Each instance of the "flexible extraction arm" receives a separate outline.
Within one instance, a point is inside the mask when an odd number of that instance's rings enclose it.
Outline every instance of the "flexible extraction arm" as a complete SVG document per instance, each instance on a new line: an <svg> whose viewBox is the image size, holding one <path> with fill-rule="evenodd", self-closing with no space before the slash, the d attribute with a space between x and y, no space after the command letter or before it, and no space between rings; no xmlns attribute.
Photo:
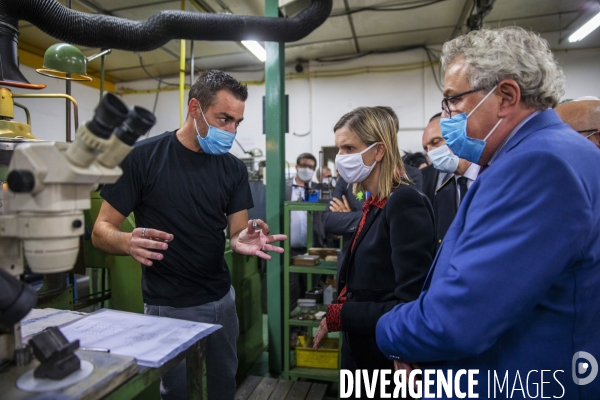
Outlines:
<svg viewBox="0 0 600 400"><path fill-rule="evenodd" d="M135 21L112 16L85 13L68 9L55 0L0 0L0 26L9 26L18 29L18 20L26 20L48 34L62 41L78 45L96 48L109 48L130 51L147 51L155 49L174 39L221 41L234 41L249 40L283 42L292 42L304 38L323 23L330 14L332 7L332 0L313 0L312 4L293 18L277 18L177 11L162 11L143 21Z"/></svg>

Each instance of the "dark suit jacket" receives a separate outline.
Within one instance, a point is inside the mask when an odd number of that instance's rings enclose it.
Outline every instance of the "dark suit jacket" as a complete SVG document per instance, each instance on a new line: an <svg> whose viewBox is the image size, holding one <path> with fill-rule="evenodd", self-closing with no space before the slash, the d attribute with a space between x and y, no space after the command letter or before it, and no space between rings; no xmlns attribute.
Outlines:
<svg viewBox="0 0 600 400"><path fill-rule="evenodd" d="M333 191L332 197L342 200L342 196L345 195L352 211L350 212L343 212L333 213L327 208L322 215L324 230L327 234L342 235L342 253L344 254L348 247L351 239L360 221L362 214L362 205L365 200L358 200L352 192L353 186L348 184L341 176L336 180L336 185Z"/></svg>
<svg viewBox="0 0 600 400"><path fill-rule="evenodd" d="M459 205L457 198L457 185L456 180L452 174L436 191L434 199L433 206L436 223L436 231L438 243L438 248L444 238L456 215Z"/></svg>
<svg viewBox="0 0 600 400"><path fill-rule="evenodd" d="M433 211L427 198L412 185L401 185L393 191L383 209L373 207L370 212L357 240L354 251L345 255L338 279L338 292L347 287L347 301L343 305L341 314L342 330L345 334L344 346L349 346L352 357L358 368L391 368L391 362L378 350L375 340L375 329L378 319L385 313L400 303L409 302L417 298L432 262L436 247Z"/></svg>
<svg viewBox="0 0 600 400"><path fill-rule="evenodd" d="M439 251L424 289L418 300L394 309L380 319L377 328L378 343L384 354L399 356L402 360L419 362L422 368L448 370L479 369L481 381L473 387L480 398L488 398L485 371L496 371L502 378L508 371L511 381L516 381L516 371L564 370L544 381L544 396L575 400L600 399L600 381L598 377L587 385L577 385L571 377L577 375L577 352L586 352L596 357L600 356L600 300L600 175L595 167L600 165L600 153L596 147L561 121L553 109L541 112L525 123L508 142L488 169L478 177L467 193ZM466 379L461 379L461 391L466 391Z"/></svg>
<svg viewBox="0 0 600 400"><path fill-rule="evenodd" d="M343 213L332 213L328 207L322 216L324 231L327 234L342 235L343 242L342 253L345 254L351 239L360 221L362 214L362 206L364 199L358 200L353 193L353 185L349 185L341 176L336 180L336 185L333 191L332 197L342 200L342 196L345 195L352 211ZM423 178L420 169L405 164L407 174L414 184L420 191L423 184Z"/></svg>
<svg viewBox="0 0 600 400"><path fill-rule="evenodd" d="M423 180L422 192L427 196L432 204L434 203L435 192L437 188L437 183L441 172L433 167L433 164L431 164L426 167L420 170L422 174Z"/></svg>
<svg viewBox="0 0 600 400"><path fill-rule="evenodd" d="M406 164L404 164L405 169L407 174L411 181L412 181L419 191L423 191L423 178L422 171L419 169L410 165Z"/></svg>

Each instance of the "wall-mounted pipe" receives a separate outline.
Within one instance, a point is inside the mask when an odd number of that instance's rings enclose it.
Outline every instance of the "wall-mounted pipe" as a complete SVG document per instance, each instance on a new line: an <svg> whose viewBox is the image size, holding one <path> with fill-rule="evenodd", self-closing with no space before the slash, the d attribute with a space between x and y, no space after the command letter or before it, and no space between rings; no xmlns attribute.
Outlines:
<svg viewBox="0 0 600 400"><path fill-rule="evenodd" d="M23 94L13 93L12 96L14 98L64 98L71 102L73 107L74 125L75 123L75 131L77 131L79 126L78 111L77 103L75 99L71 96L64 94ZM70 129L67 129L66 134L66 141L67 143L71 142L71 134Z"/></svg>
<svg viewBox="0 0 600 400"><path fill-rule="evenodd" d="M277 18L177 11L162 11L143 21L135 21L111 16L85 13L68 9L55 0L0 0L0 24L18 27L18 20L26 20L51 36L68 43L95 48L110 48L131 51L147 51L155 49L174 39L221 41L233 41L250 40L280 42L292 42L304 38L322 24L330 14L333 0L313 0L311 5L293 18Z"/></svg>

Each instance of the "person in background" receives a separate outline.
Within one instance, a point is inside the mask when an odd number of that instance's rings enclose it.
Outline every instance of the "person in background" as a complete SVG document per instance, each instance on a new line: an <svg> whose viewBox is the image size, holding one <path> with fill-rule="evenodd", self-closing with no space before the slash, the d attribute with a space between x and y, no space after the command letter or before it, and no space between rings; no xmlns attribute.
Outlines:
<svg viewBox="0 0 600 400"><path fill-rule="evenodd" d="M321 171L323 171L323 183L327 185L329 181L333 179L332 173L331 169L325 166L321 167L323 168L317 170L316 173L317 180L320 182L321 176Z"/></svg>
<svg viewBox="0 0 600 400"><path fill-rule="evenodd" d="M583 98L561 103L555 109L560 118L573 129L588 139L600 149L600 99L589 96Z"/></svg>
<svg viewBox="0 0 600 400"><path fill-rule="evenodd" d="M408 182L410 183L412 182L417 188L420 192L422 189L422 184L423 180L422 175L420 169L411 165L404 164L405 171L408 178ZM377 108L388 113L392 117L396 131L398 132L400 125L398 116L392 108L388 106L377 106Z"/></svg>
<svg viewBox="0 0 600 400"><path fill-rule="evenodd" d="M246 210L253 207L246 165L228 152L244 114L247 87L220 70L205 71L196 79L189 92L188 116L183 126L176 130L138 142L121 165L123 174L114 185L105 185L100 193L104 199L92 233L93 245L111 254L132 256L142 264L142 292L146 314L222 325L220 329L208 337L206 353L208 398L213 399L233 399L235 395L237 363L236 344L239 331L230 274L224 258L226 239L224 231L229 228L231 249L237 253L271 259L267 252L283 253L283 249L270 243L286 239L286 235L270 235L268 225L259 219L255 230ZM161 377L161 398L166 399L187 399L186 367L183 361ZM137 228L130 232L121 232L122 221L133 211Z"/></svg>
<svg viewBox="0 0 600 400"><path fill-rule="evenodd" d="M600 177L595 168L600 162L600 152L561 120L553 109L563 93L565 79L547 42L534 32L511 26L495 30L483 29L470 32L444 44L441 59L445 80L441 132L454 155L482 166L482 171L468 192L439 250L429 278L418 300L396 307L377 322L377 341L380 351L397 361L397 368L406 368L416 361L422 370L455 375L460 370L479 370L479 384L469 386L466 378L458 382L463 394L470 388L475 397L489 398L487 373L517 383L518 372L528 371L527 397L534 396L531 381L543 382L543 396L574 400L600 398L600 380L584 373L583 351L597 358L600 354L600 342L594 332L600 332L600 304L596 294L600 292ZM508 394L510 383L499 397L515 397ZM442 398L452 397L442 390Z"/></svg>
<svg viewBox="0 0 600 400"><path fill-rule="evenodd" d="M290 256L302 255L306 253L309 247L328 247L326 241L322 220L322 212L311 212L312 224L312 243L307 243L308 211L292 211L290 217ZM321 188L319 184L313 181L314 174L317 168L317 159L310 153L302 153L297 157L296 166L296 174L292 179L286 181L286 201L307 201L311 200L316 201L318 196L318 192ZM296 307L297 301L305 291L317 285L321 277L318 275L313 275L313 281L307 286L306 274L291 273L290 276L290 306L292 310Z"/></svg>
<svg viewBox="0 0 600 400"><path fill-rule="evenodd" d="M438 174L426 174L429 179L437 175L436 188L433 203L436 222L436 233L439 247L457 213L458 209L468 190L476 179L480 169L479 165L458 157L452 153L441 134L440 125L440 117L436 114L430 121L424 132L422 140L423 147ZM432 186L429 182L427 186Z"/></svg>
<svg viewBox="0 0 600 400"><path fill-rule="evenodd" d="M441 184L447 180L447 173L443 172L438 169L430 162L429 165L421 170L423 177L423 192L428 198L433 205L434 202L435 192L437 188L441 186ZM429 132L434 129L439 129L439 119L442 113L436 113L429 121L423 133L422 142L426 143L425 139L427 134L427 142L431 142L432 145L437 144L440 137L442 141L441 132L438 139L433 140L429 138ZM423 145L424 150L427 154L427 149L425 145ZM435 135L436 139L439 135Z"/></svg>
<svg viewBox="0 0 600 400"><path fill-rule="evenodd" d="M346 182L354 185L354 193L369 191L370 195L365 201L362 208L362 216L338 274L338 303L327 306L326 317L322 320L314 338L314 349L318 349L320 342L328 332L342 331L343 337L341 368L350 370L365 369L372 371L378 369L390 369L394 364L378 350L375 340L375 325L380 316L397 305L415 299L419 294L433 259L435 248L435 231L432 208L426 197L408 182L398 147L397 128L390 114L376 107L360 107L343 116L334 127L336 145L339 150L336 160L336 167Z"/></svg>
<svg viewBox="0 0 600 400"><path fill-rule="evenodd" d="M303 201L316 200L321 186L313 180L317 166L316 158L311 153L302 153L297 157L296 168L296 174L292 179L286 181L286 201ZM313 213L313 243L307 244L307 211L291 211L290 230L290 243L292 256L306 253L308 247L323 247L324 235L321 220L321 213Z"/></svg>

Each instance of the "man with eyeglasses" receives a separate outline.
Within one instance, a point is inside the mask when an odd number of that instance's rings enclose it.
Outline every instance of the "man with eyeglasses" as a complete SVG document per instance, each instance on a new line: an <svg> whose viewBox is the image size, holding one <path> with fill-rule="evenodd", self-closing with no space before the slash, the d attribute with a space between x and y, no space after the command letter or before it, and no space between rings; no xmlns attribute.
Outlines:
<svg viewBox="0 0 600 400"><path fill-rule="evenodd" d="M291 256L301 255L306 253L308 247L331 247L327 241L322 222L322 212L311 212L312 224L312 242L308 244L307 239L308 215L307 211L292 211L290 217L290 252ZM296 174L292 179L286 181L286 201L317 201L318 197L318 190L321 190L321 185L313 180L317 166L317 161L314 155L310 153L302 153L297 157L296 164ZM295 307L298 298L303 297L304 290L306 287L305 274L291 274L290 288L291 294L291 310ZM312 285L318 284L320 276L314 275Z"/></svg>
<svg viewBox="0 0 600 400"><path fill-rule="evenodd" d="M600 399L600 379L584 380L598 372L598 364L588 363L587 374L580 357L583 351L600 358L600 300L600 175L591 166L600 165L600 153L561 121L554 109L564 91L564 77L546 41L536 34L517 27L473 31L444 44L441 61L446 74L441 131L454 155L485 167L469 190L439 250L420 297L413 302L397 306L378 320L376 336L380 350L396 361L397 368L409 368L416 362L434 383L427 393L437 393L439 398L454 398L459 392L436 386L442 374L459 385L464 397L468 389L480 398L490 398L489 388L497 377L501 397L512 397L515 387L524 395L538 397L536 390L543 388L543 398ZM467 370L477 372L473 379L460 376Z"/></svg>
<svg viewBox="0 0 600 400"><path fill-rule="evenodd" d="M600 99L589 96L561 103L555 109L560 118L572 128L600 148Z"/></svg>

